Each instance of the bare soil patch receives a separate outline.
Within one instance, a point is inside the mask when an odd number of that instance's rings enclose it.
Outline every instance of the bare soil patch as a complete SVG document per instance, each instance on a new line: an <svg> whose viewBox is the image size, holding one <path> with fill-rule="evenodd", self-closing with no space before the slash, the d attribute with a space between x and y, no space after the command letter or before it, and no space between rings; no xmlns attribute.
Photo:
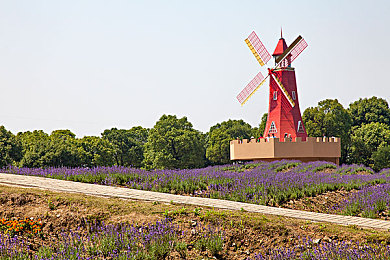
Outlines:
<svg viewBox="0 0 390 260"><path fill-rule="evenodd" d="M296 200L291 200L280 206L285 208L308 211L322 213L335 214L335 207L338 205L342 205L344 201L350 197L350 196L355 193L359 190L354 190L348 191L344 189L339 189L341 190L331 191L318 195L314 197L306 197Z"/></svg>

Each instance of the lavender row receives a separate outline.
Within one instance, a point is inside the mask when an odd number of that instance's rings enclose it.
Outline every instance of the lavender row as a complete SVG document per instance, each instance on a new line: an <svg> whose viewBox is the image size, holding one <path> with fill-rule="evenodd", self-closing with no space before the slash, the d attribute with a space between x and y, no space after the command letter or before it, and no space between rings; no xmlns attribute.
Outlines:
<svg viewBox="0 0 390 260"><path fill-rule="evenodd" d="M0 259L28 259L28 254L26 253L27 247L25 240L16 236L12 236L5 234L0 233Z"/></svg>
<svg viewBox="0 0 390 260"><path fill-rule="evenodd" d="M48 245L42 246L36 251L29 251L28 241L24 238L13 237L7 234L0 234L0 259L37 259L41 260L58 259L150 259L165 259L174 251L178 252L184 259L187 254L187 245L183 240L184 234L180 227L171 223L169 218L152 224L142 225L118 224L114 225L96 224L86 224L87 229L81 229L65 232L58 235L58 240L52 242ZM194 238L194 247L201 251L208 250L214 255L221 253L223 246L223 238L222 233L217 227L200 225L196 227L196 235Z"/></svg>
<svg viewBox="0 0 390 260"><path fill-rule="evenodd" d="M37 251L29 251L28 241L24 238L12 237L0 233L0 259L34 259L38 260L75 259L167 259L175 250L184 259L188 258L187 245L183 240L184 235L178 226L173 225L168 219L151 224L142 226L125 224L111 225L89 225L87 231L79 230L61 233L58 240L54 243L40 247ZM348 241L330 241L326 242L304 237L297 246L282 248L272 248L255 254L254 260L315 259L349 259L353 260L364 259L390 259L390 247L379 243L363 243ZM219 256L225 247L223 235L217 228L211 227L198 228L197 235L192 242L197 250L201 251L208 250L213 256Z"/></svg>
<svg viewBox="0 0 390 260"><path fill-rule="evenodd" d="M362 165L353 164L351 165L347 165L343 164L342 166L337 168L336 171L336 173L343 174L374 174L374 172L372 168Z"/></svg>
<svg viewBox="0 0 390 260"><path fill-rule="evenodd" d="M111 167L81 168L53 168L39 169L10 167L5 170L9 173L39 176L90 183L125 186L130 188L170 193L190 195L231 200L266 205L279 205L291 199L297 199L343 188L347 190L356 189L388 181L389 177L384 174L366 174L361 175L357 173L349 174L342 169L343 175L337 172L327 171L323 169L334 169L336 165L324 162L301 163L297 161L278 161L274 162L227 166L218 166L199 169L171 170L163 170L147 171L140 169L115 166Z"/></svg>
<svg viewBox="0 0 390 260"><path fill-rule="evenodd" d="M386 176L390 177L390 168L384 168L386 169L382 169L379 173L380 174L382 174Z"/></svg>
<svg viewBox="0 0 390 260"><path fill-rule="evenodd" d="M385 245L377 244L360 244L357 242L340 242L336 241L326 242L322 242L314 241L310 239L303 239L302 244L291 248L274 248L269 250L265 253L256 254L254 260L270 260L299 259L304 260L308 259L319 260L327 259L332 260L339 260L343 259L354 260L369 260L390 259L390 247Z"/></svg>
<svg viewBox="0 0 390 260"><path fill-rule="evenodd" d="M342 214L356 216L360 215L363 217L376 218L383 212L390 208L390 186L389 182L384 184L380 184L378 185L365 187L335 207L335 212L341 212Z"/></svg>

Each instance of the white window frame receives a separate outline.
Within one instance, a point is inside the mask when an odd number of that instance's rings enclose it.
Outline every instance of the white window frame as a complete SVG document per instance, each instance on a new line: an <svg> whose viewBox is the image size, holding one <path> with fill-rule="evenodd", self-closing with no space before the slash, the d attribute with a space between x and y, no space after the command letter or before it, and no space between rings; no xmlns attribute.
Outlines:
<svg viewBox="0 0 390 260"><path fill-rule="evenodd" d="M275 124L274 121L272 121L269 129L269 133L277 133L277 129Z"/></svg>
<svg viewBox="0 0 390 260"><path fill-rule="evenodd" d="M297 132L300 133L304 133L304 129L301 121L298 121Z"/></svg>
<svg viewBox="0 0 390 260"><path fill-rule="evenodd" d="M277 95L278 97L277 92L278 91L274 91L273 94L273 100L277 100Z"/></svg>
<svg viewBox="0 0 390 260"><path fill-rule="evenodd" d="M296 92L294 91L292 91L292 99L295 100L296 100Z"/></svg>

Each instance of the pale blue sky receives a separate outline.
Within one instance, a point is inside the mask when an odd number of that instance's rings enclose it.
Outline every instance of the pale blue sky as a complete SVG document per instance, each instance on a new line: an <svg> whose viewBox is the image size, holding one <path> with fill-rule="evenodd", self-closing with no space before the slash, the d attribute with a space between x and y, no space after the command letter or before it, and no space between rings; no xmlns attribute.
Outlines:
<svg viewBox="0 0 390 260"><path fill-rule="evenodd" d="M242 108L235 97L260 70L266 75L266 68L261 68L243 41L254 29L271 54L280 36L280 26L288 45L300 34L310 46L293 62L296 72L301 111L327 98L337 98L345 107L360 97L378 96L390 100L390 85L388 77L390 30L390 1L199 1L53 1L9 0L0 2L0 124L13 132L41 129L49 133L56 129L70 129L79 137L86 135L99 135L104 129L115 127L127 129L137 125L152 127L162 114L173 114L187 117L196 129L206 132L214 124L230 119L242 119L254 126L258 125L261 117L268 110L268 85L263 86Z"/></svg>

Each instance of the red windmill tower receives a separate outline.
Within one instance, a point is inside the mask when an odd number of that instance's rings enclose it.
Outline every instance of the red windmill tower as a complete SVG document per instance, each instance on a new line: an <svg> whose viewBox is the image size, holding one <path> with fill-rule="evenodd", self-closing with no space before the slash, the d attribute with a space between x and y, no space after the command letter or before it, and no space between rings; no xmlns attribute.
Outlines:
<svg viewBox="0 0 390 260"><path fill-rule="evenodd" d="M268 75L265 79L260 71L253 80L241 91L237 97L242 106L256 91L261 85L265 83L267 78L270 77L269 86L269 103L268 116L264 136L268 136L279 138L291 137L292 138L301 137L303 141L308 137L303 123L299 107L299 105L295 73L295 69L291 67L291 64L308 45L300 35L288 48L284 38L281 36L272 56L275 58L275 68L268 68ZM271 56L255 33L253 31L245 41L262 67L271 59Z"/></svg>
<svg viewBox="0 0 390 260"><path fill-rule="evenodd" d="M275 61L275 67L269 68L267 77L264 77L260 71L241 92L237 97L238 101L243 105L260 87L269 78L269 103L268 116L265 129L264 137L276 137L274 138L247 139L245 140L232 140L230 143L230 159L236 161L255 160L270 161L284 159L291 159L305 161L329 161L338 164L341 153L340 139L333 137L308 137L302 121L299 105L295 73L295 69L291 67L291 64L308 45L300 35L297 39L288 47L283 37L280 38L273 54ZM271 56L255 33L253 31L245 41L262 67L271 59Z"/></svg>

